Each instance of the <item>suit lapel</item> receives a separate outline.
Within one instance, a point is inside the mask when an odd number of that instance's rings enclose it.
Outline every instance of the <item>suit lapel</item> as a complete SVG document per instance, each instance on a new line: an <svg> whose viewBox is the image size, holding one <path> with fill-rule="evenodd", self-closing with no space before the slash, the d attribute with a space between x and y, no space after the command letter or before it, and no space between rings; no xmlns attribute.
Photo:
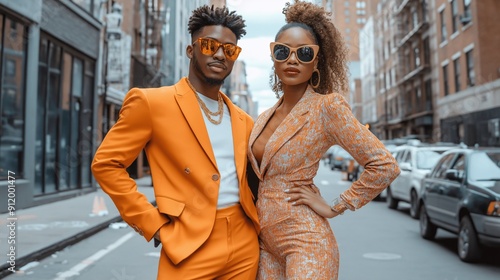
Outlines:
<svg viewBox="0 0 500 280"><path fill-rule="evenodd" d="M245 118L239 110L235 106L225 94L221 94L229 110L230 114L232 131L233 141L234 159L239 180L243 177L244 170L245 168L244 164L246 161L246 144L247 130Z"/></svg>
<svg viewBox="0 0 500 280"><path fill-rule="evenodd" d="M175 85L176 91L175 98L180 108L190 127L206 154L210 159L215 167L217 166L214 154L204 120L199 104L195 96L193 91L187 83L186 78L184 78Z"/></svg>

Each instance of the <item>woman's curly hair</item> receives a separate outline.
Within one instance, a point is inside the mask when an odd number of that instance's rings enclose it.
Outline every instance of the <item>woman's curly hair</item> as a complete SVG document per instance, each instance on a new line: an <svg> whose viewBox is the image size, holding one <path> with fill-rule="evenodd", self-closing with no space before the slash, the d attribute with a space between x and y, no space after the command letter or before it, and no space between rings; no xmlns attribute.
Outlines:
<svg viewBox="0 0 500 280"><path fill-rule="evenodd" d="M299 26L310 32L313 38L320 47L318 55L318 61L317 68L320 73L320 83L316 90L318 93L325 94L336 92L343 94L348 93L348 68L347 64L348 50L344 42L342 35L330 20L331 14L327 12L321 7L312 3L295 0L293 4L287 3L282 11L285 16L286 24L279 30L276 36L276 40L282 32L292 27ZM271 86L275 92L280 91L279 81L275 81L274 73L270 76Z"/></svg>
<svg viewBox="0 0 500 280"><path fill-rule="evenodd" d="M236 36L237 40L241 39L241 37L247 33L245 29L246 25L241 15L239 15L234 11L229 12L228 7L217 7L204 5L199 7L193 11L188 23L188 30L192 37L202 28L206 26L215 25L220 25L229 28Z"/></svg>

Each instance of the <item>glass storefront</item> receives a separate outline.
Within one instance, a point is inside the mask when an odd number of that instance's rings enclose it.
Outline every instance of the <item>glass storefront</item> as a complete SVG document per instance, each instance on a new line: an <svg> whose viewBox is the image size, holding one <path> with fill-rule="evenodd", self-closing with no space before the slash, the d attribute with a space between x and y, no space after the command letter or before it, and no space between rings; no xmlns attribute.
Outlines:
<svg viewBox="0 0 500 280"><path fill-rule="evenodd" d="M47 35L42 35L40 43L39 60L39 72L38 89L35 167L35 196L73 189L91 187L91 175L90 168L92 152L92 131L94 80L95 62Z"/></svg>
<svg viewBox="0 0 500 280"><path fill-rule="evenodd" d="M4 15L0 14L0 67L1 71L0 84L1 91L0 106L1 123L0 130L0 180L7 180L7 171L15 172L17 178L22 178L24 174L23 166L24 128L25 81L26 49L28 37L27 34L27 27L22 23Z"/></svg>

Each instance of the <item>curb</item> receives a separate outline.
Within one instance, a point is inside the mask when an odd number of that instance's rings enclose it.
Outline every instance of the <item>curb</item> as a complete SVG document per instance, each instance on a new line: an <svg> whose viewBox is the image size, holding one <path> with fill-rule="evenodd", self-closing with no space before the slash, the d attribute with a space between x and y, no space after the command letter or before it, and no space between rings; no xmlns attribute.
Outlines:
<svg viewBox="0 0 500 280"><path fill-rule="evenodd" d="M33 261L41 260L49 256L54 253L63 249L68 246L72 245L89 237L107 228L111 223L123 221L120 215L115 217L95 226L53 244L22 257L16 259L16 267L21 267ZM0 266L0 279L14 273L7 269L11 267L8 263Z"/></svg>

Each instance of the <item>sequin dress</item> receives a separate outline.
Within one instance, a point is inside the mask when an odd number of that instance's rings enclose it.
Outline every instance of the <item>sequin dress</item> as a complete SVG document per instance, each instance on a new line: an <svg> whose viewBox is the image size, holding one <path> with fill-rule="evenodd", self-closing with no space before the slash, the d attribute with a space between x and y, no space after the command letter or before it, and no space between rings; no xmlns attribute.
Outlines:
<svg viewBox="0 0 500 280"><path fill-rule="evenodd" d="M284 199L288 196L284 190L296 184L311 185L316 174L322 155L333 145L339 145L349 152L359 164L365 166L365 170L357 181L340 195L351 210L358 209L370 201L386 188L399 173L397 164L391 154L377 138L363 125L356 120L344 98L336 93L321 95L308 88L301 99L276 129L266 144L260 165L253 154L252 145L260 134L282 100L260 115L256 121L249 142L249 159L254 170L260 181L258 194L257 209L261 226L260 243L261 251L258 278L263 280L296 279L338 279L339 255L336 241L328 220L319 215L306 205L293 206ZM328 201L334 198L324 198Z"/></svg>

